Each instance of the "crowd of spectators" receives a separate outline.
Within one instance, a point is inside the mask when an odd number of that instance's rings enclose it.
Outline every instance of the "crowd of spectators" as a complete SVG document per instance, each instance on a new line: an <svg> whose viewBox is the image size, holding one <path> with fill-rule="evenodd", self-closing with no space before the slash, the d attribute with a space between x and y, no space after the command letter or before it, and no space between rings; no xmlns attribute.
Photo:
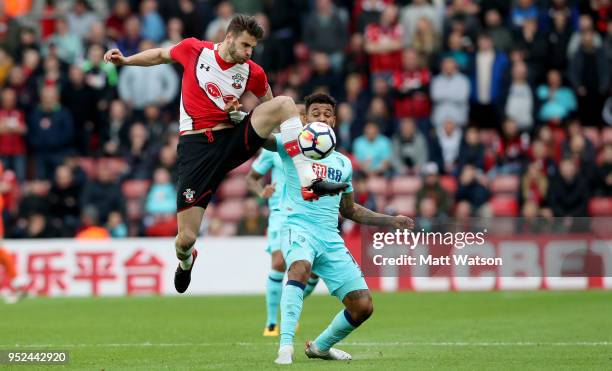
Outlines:
<svg viewBox="0 0 612 371"><path fill-rule="evenodd" d="M266 70L274 95L290 95L297 101L314 91L326 91L338 99L337 146L354 160L357 200L379 211L405 212L422 217L500 215L496 210L510 208L508 215L574 217L593 215L589 202L599 198L598 215L612 215L612 0L231 0L105 0L6 0L0 3L0 159L4 167L0 184L5 200L3 214L7 237L40 237L172 235L175 227L177 120L181 70L178 64L149 67L117 67L102 61L104 51L116 46L127 56L157 46L168 47L189 36L220 42L233 13L255 14L266 31L252 58ZM265 213L257 206L264 201L248 197L242 204L223 199L223 192L213 202L205 228L211 234L260 234L265 232ZM499 204L497 180L504 179L512 202ZM250 110L258 103L252 95L243 97L243 109ZM240 205L240 214L229 216L225 208Z"/></svg>

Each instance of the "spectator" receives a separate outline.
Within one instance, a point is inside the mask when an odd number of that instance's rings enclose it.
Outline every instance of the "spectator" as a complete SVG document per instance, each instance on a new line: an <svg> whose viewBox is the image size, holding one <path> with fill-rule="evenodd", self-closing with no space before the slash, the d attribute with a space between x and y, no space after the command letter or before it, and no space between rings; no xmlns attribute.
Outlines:
<svg viewBox="0 0 612 371"><path fill-rule="evenodd" d="M123 149L122 154L124 158L126 158L130 169L129 176L130 179L150 179L153 172L153 168L156 160L158 149L151 146L149 136L145 126L140 122L132 124L129 135L129 148Z"/></svg>
<svg viewBox="0 0 612 371"><path fill-rule="evenodd" d="M377 210L377 206L376 199L373 193L369 191L368 184L369 177L366 173L360 170L356 170L353 174L352 178L354 193L355 202L371 210Z"/></svg>
<svg viewBox="0 0 612 371"><path fill-rule="evenodd" d="M531 162L527 167L527 171L521 176L520 190L523 206L527 203L533 203L538 209L547 205L547 197L549 184L549 180L541 167L542 166L540 162Z"/></svg>
<svg viewBox="0 0 612 371"><path fill-rule="evenodd" d="M345 153L350 152L352 143L352 138L351 134L352 126L354 118L354 113L351 107L348 103L342 103L338 105L337 114L337 122L334 128L337 137L336 150Z"/></svg>
<svg viewBox="0 0 612 371"><path fill-rule="evenodd" d="M153 178L153 183L147 195L145 205L145 212L152 216L164 216L176 213L176 190L173 184L171 183L170 174L165 168L159 168L155 170Z"/></svg>
<svg viewBox="0 0 612 371"><path fill-rule="evenodd" d="M4 2L0 2L0 48L5 49L8 53L13 54L18 47L19 43L20 26L17 20L7 14L6 15Z"/></svg>
<svg viewBox="0 0 612 371"><path fill-rule="evenodd" d="M428 149L426 139L422 133L418 130L414 120L409 118L403 118L400 123L400 129L399 133L395 134L392 139L393 149L393 155L392 160L395 172L397 174L405 175L409 173L419 173L421 168L428 160Z"/></svg>
<svg viewBox="0 0 612 371"><path fill-rule="evenodd" d="M368 121L365 126L363 135L355 139L353 146L353 152L360 168L369 175L386 175L391 166L392 147L391 142L388 138L381 134L377 123L373 121Z"/></svg>
<svg viewBox="0 0 612 371"><path fill-rule="evenodd" d="M433 56L440 50L440 41L439 36L436 32L430 20L422 16L417 22L416 29L413 36L412 46L427 62L431 62L433 60Z"/></svg>
<svg viewBox="0 0 612 371"><path fill-rule="evenodd" d="M183 25L182 21L178 18L172 18L168 20L166 28L167 28L167 39L161 43L160 47L167 48L175 45L184 39L183 32Z"/></svg>
<svg viewBox="0 0 612 371"><path fill-rule="evenodd" d="M4 168L13 170L18 180L22 183L25 179L26 171L26 149L25 136L27 132L27 127L25 121L25 112L16 107L17 99L15 90L9 88L5 88L1 91L0 102L0 161L4 164Z"/></svg>
<svg viewBox="0 0 612 371"><path fill-rule="evenodd" d="M81 223L79 230L76 235L75 238L79 240L97 240L108 239L110 236L109 232L101 226L98 210L92 206L85 206L81 214Z"/></svg>
<svg viewBox="0 0 612 371"><path fill-rule="evenodd" d="M451 58L455 61L457 65L459 70L463 73L467 73L470 66L470 55L467 50L468 49L465 44L463 39L463 35L459 32L451 32L448 37L447 50L440 55L440 60L444 60L446 58Z"/></svg>
<svg viewBox="0 0 612 371"><path fill-rule="evenodd" d="M90 32L93 24L98 21L98 17L96 15L90 8L86 0L76 0L71 11L68 13L66 18L69 26L70 32L78 36L81 40L85 40Z"/></svg>
<svg viewBox="0 0 612 371"><path fill-rule="evenodd" d="M461 172L462 168L467 165L473 166L479 170L485 170L485 147L480 141L478 129L472 126L466 129L463 139L461 143L457 160L457 167L459 172Z"/></svg>
<svg viewBox="0 0 612 371"><path fill-rule="evenodd" d="M442 216L437 205L436 200L430 197L426 197L417 202L418 209L417 216L418 216L416 225L415 230L427 232L434 232L440 228L439 221L440 217Z"/></svg>
<svg viewBox="0 0 612 371"><path fill-rule="evenodd" d="M419 127L426 130L429 126L429 118L431 111L431 104L428 95L431 76L430 71L423 66L416 51L412 49L405 49L402 55L403 70L394 74L393 86L395 90L396 94L394 105L395 111L395 115L400 118L411 117L417 119L420 123Z"/></svg>
<svg viewBox="0 0 612 371"><path fill-rule="evenodd" d="M401 55L403 31L402 26L397 23L397 8L392 5L388 5L384 10L378 23L367 25L365 32L365 41L364 46L365 50L370 56L370 72L375 76L380 76L390 80L393 73L401 70Z"/></svg>
<svg viewBox="0 0 612 371"><path fill-rule="evenodd" d="M49 179L55 171L55 168L63 162L66 155L73 151L73 140L74 126L72 115L60 104L58 90L52 86L47 86L42 89L41 96L41 105L35 109L30 116L28 128L28 140L34 156L36 169L36 176L40 179Z"/></svg>
<svg viewBox="0 0 612 371"><path fill-rule="evenodd" d="M124 26L126 20L130 17L131 13L130 5L128 0L116 0L112 10L112 12L107 19L105 24L109 37L115 41L120 40L125 34L125 30Z"/></svg>
<svg viewBox="0 0 612 371"><path fill-rule="evenodd" d="M0 48L0 86L4 85L7 79L11 69L13 66L13 60L7 52L6 50Z"/></svg>
<svg viewBox="0 0 612 371"><path fill-rule="evenodd" d="M410 5L407 5L401 9L401 13L400 22L404 30L403 41L403 45L407 47L412 45L414 35L416 32L419 19L423 18L428 19L436 32L440 32L441 28L440 18L435 8L425 0L413 0Z"/></svg>
<svg viewBox="0 0 612 371"><path fill-rule="evenodd" d="M589 191L587 183L583 177L577 175L577 169L573 159L565 158L560 162L560 172L552 181L548 196L549 201L555 217L582 217L587 216L587 206L589 195Z"/></svg>
<svg viewBox="0 0 612 371"><path fill-rule="evenodd" d="M117 211L113 211L108 215L108 220L104 228L109 232L111 238L124 238L128 236L128 229L124 221L121 213Z"/></svg>
<svg viewBox="0 0 612 371"><path fill-rule="evenodd" d="M56 32L46 40L44 47L43 45L42 53L45 57L50 53L50 49L56 50L57 55L64 63L72 64L76 62L81 58L82 58L83 52L82 40L78 35L70 31L67 21L63 18L59 18L56 23Z"/></svg>
<svg viewBox="0 0 612 371"><path fill-rule="evenodd" d="M334 71L340 71L344 61L344 55L343 50L347 44L348 40L348 26L342 18L331 0L317 0L315 3L315 9L308 17L304 26L304 32L303 39L309 49L315 52L326 53L329 57Z"/></svg>
<svg viewBox="0 0 612 371"><path fill-rule="evenodd" d="M232 4L228 1L221 1L217 6L216 12L217 16L213 21L209 23L208 27L206 28L205 37L206 40L216 42L221 42L225 37L225 32L234 13L234 9Z"/></svg>
<svg viewBox="0 0 612 371"><path fill-rule="evenodd" d="M531 19L539 19L538 9L536 5L534 0L518 0L512 8L511 13L511 21L513 26L517 28L521 28L526 20Z"/></svg>
<svg viewBox="0 0 612 371"><path fill-rule="evenodd" d="M335 96L339 93L337 89L341 84L340 76L332 69L330 57L326 54L321 52L314 52L312 55L312 63L313 71L308 81L304 86L302 95L306 95L315 92L320 92L320 91L328 93L333 96Z"/></svg>
<svg viewBox="0 0 612 371"><path fill-rule="evenodd" d="M363 34L366 27L370 24L376 23L379 19L382 13L387 5L384 1L378 0L362 0L360 3L361 7L361 11L357 18L357 34Z"/></svg>
<svg viewBox="0 0 612 371"><path fill-rule="evenodd" d="M497 9L489 9L485 14L485 18L486 32L490 35L495 49L503 52L508 53L513 45L513 41L511 32L504 26L503 21L499 12Z"/></svg>
<svg viewBox="0 0 612 371"><path fill-rule="evenodd" d="M507 118L504 122L502 130L502 136L494 145L496 152L497 165L490 175L494 177L499 174L519 174L523 164L527 157L529 145L529 134L520 132L517 123L513 119Z"/></svg>
<svg viewBox="0 0 612 371"><path fill-rule="evenodd" d="M137 110L143 110L147 105L156 104L164 105L173 101L178 91L178 78L173 68L165 64L144 68L133 66L127 66L122 69L119 75L119 83L118 88L120 98L126 102L133 108ZM140 46L141 51L149 49L155 45L148 41L143 41Z"/></svg>
<svg viewBox="0 0 612 371"><path fill-rule="evenodd" d="M441 74L437 75L432 81L431 88L431 97L434 104L432 119L434 126L441 127L446 119L453 119L456 124L462 127L466 125L468 116L468 100L470 92L470 84L467 78L462 74L457 71L457 64L452 58L446 58L442 61L441 70Z"/></svg>
<svg viewBox="0 0 612 371"><path fill-rule="evenodd" d="M548 70L553 69L564 71L566 70L568 58L568 48L570 40L572 36L572 26L570 23L569 15L564 12L554 12L552 16L552 29L548 31L547 36L546 65Z"/></svg>
<svg viewBox="0 0 612 371"><path fill-rule="evenodd" d="M156 43L160 43L163 39L165 35L165 25L163 20L158 12L156 0L143 0L140 4L141 26L141 35L143 39L150 40Z"/></svg>
<svg viewBox="0 0 612 371"><path fill-rule="evenodd" d="M69 71L67 84L61 90L62 95L61 99L62 103L72 115L73 120L76 124L75 127L74 140L75 146L80 154L91 154L93 149L89 147L94 133L94 123L97 119L98 108L97 107L96 94L92 88L86 84L86 80L85 73L82 68L77 65L71 65Z"/></svg>
<svg viewBox="0 0 612 371"><path fill-rule="evenodd" d="M487 187L486 176L472 165L465 165L462 169L460 173L457 192L455 197L458 202L464 201L469 203L471 212L475 215L482 216L489 214L488 207L488 201L490 197L490 193Z"/></svg>
<svg viewBox="0 0 612 371"><path fill-rule="evenodd" d="M451 203L451 200L448 193L440 186L439 173L437 164L430 162L423 166L422 171L423 178L424 180L422 188L416 193L416 204L420 206L424 199L430 199L433 201L437 211L434 215L440 215L445 216L449 215Z"/></svg>
<svg viewBox="0 0 612 371"><path fill-rule="evenodd" d="M74 181L74 177L71 169L68 166L63 165L56 167L55 178L48 197L50 205L50 214L55 220L53 224L58 226L68 236L73 236L79 224L79 217L80 211L79 206L79 200L81 193L81 187Z"/></svg>
<svg viewBox="0 0 612 371"><path fill-rule="evenodd" d="M92 24L91 29L87 37L87 46L88 50L92 45L100 45L104 51L114 48L116 48L116 44L114 40L110 39L107 35L107 31L102 21L97 21Z"/></svg>
<svg viewBox="0 0 612 371"><path fill-rule="evenodd" d="M599 195L607 197L612 197L612 144L606 144L602 151L602 160L600 164L597 168L597 180L596 191Z"/></svg>
<svg viewBox="0 0 612 371"><path fill-rule="evenodd" d="M538 115L538 119L545 122L550 122L558 124L567 118L577 107L576 99L574 93L570 88L562 86L561 75L558 70L550 70L547 75L547 85L540 85L537 90L537 95L540 102L540 109Z"/></svg>
<svg viewBox="0 0 612 371"><path fill-rule="evenodd" d="M444 172L451 173L455 168L461 143L462 135L462 129L457 127L452 119L446 119L442 127L436 128L437 137L441 148L444 165Z"/></svg>
<svg viewBox="0 0 612 371"><path fill-rule="evenodd" d="M581 33L581 44L580 48L572 57L570 61L568 73L569 78L574 88L578 93L578 113L580 120L588 125L598 125L602 122L602 118L601 114L604 102L609 92L610 86L610 67L607 63L607 59L605 53L600 47L596 47L594 41L594 31L585 31Z"/></svg>
<svg viewBox="0 0 612 371"><path fill-rule="evenodd" d="M123 210L125 204L120 186L117 182L116 177L107 166L100 166L98 169L97 178L88 180L83 192L81 203L82 209L93 208L97 213L97 221L104 223L112 211L119 210Z"/></svg>
<svg viewBox="0 0 612 371"><path fill-rule="evenodd" d="M110 63L104 63L103 58L105 51L101 45L97 44L94 44L89 47L87 59L83 62L82 67L86 75L86 84L92 89L96 96L95 98L98 103L98 110L107 110L107 101L112 94L112 89L118 84L118 78L116 69L114 64ZM104 102L104 106L99 105Z"/></svg>
<svg viewBox="0 0 612 371"><path fill-rule="evenodd" d="M562 145L563 157L568 158L572 158L577 166L579 166L581 171L581 177L587 181L588 188L594 188L596 184L595 174L596 170L595 157L595 152L592 143L585 137L581 134L574 134L569 136L567 140Z"/></svg>
<svg viewBox="0 0 612 371"><path fill-rule="evenodd" d="M128 146L129 139L128 136L130 126L128 122L128 115L127 108L124 102L120 100L113 100L110 105L109 116L106 124L102 127L101 138L103 145L103 153L110 156L118 156L120 153L120 149Z"/></svg>
<svg viewBox="0 0 612 371"><path fill-rule="evenodd" d="M138 50L143 40L140 33L141 24L139 19L136 15L132 15L127 18L124 22L124 32L122 37L117 41L117 45L118 49L122 52L124 56L130 56L137 53L143 49Z"/></svg>
<svg viewBox="0 0 612 371"><path fill-rule="evenodd" d="M260 208L255 198L250 197L245 200L244 204L245 216L238 222L237 231L237 236L246 236L257 235L261 236L265 235L267 227L267 218L260 213Z"/></svg>
<svg viewBox="0 0 612 371"><path fill-rule="evenodd" d="M526 19L520 31L516 35L516 48L520 48L524 54L524 61L528 67L530 82L535 83L540 82L544 74L544 69L546 60L547 44L545 36L538 31L538 23L537 19Z"/></svg>
<svg viewBox="0 0 612 371"><path fill-rule="evenodd" d="M552 156L546 145L542 140L538 138L532 143L531 148L530 159L531 163L536 163L539 170L546 177L550 178L556 174L558 170L555 160Z"/></svg>
<svg viewBox="0 0 612 371"><path fill-rule="evenodd" d="M512 69L512 80L505 103L505 112L506 116L514 120L517 124L520 131L530 131L533 125L533 119L534 99L532 91L527 79L527 66L523 63L516 63Z"/></svg>
<svg viewBox="0 0 612 371"><path fill-rule="evenodd" d="M473 122L481 126L493 127L497 127L498 123L498 112L497 107L501 100L505 86L505 78L509 64L509 60L505 53L495 50L490 36L486 34L481 34L478 38L478 50L474 56L471 78L472 82L470 116Z"/></svg>
<svg viewBox="0 0 612 371"><path fill-rule="evenodd" d="M45 214L36 212L30 215L27 219L26 229L24 237L31 239L56 238L61 236L61 233L54 227L49 223L47 218Z"/></svg>
<svg viewBox="0 0 612 371"><path fill-rule="evenodd" d="M593 19L587 14L582 14L579 19L578 28L572 35L570 39L569 43L567 47L567 59L571 60L574 55L578 52L582 43L584 33L591 33L593 46L596 49L602 46L602 39L599 34L594 32Z"/></svg>

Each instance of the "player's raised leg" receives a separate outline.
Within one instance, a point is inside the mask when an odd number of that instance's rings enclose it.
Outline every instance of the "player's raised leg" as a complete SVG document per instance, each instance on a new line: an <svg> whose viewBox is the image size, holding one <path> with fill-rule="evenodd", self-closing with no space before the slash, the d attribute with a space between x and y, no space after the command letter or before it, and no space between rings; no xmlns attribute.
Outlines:
<svg viewBox="0 0 612 371"><path fill-rule="evenodd" d="M281 303L281 317L280 344L277 358L275 363L280 364L291 364L293 359L294 349L293 345L296 327L298 321L303 307L303 293L311 272L311 263L307 260L296 260L291 264L287 273L288 280L282 294Z"/></svg>
<svg viewBox="0 0 612 371"><path fill-rule="evenodd" d="M283 279L285 272L285 263L280 250L276 250L271 253L271 268L266 287L266 297L267 319L263 335L266 336L279 336L279 326L277 326L278 312L279 305L281 300Z"/></svg>
<svg viewBox="0 0 612 371"><path fill-rule="evenodd" d="M351 360L351 355L343 351L331 347L346 337L370 317L373 311L372 299L368 289L360 289L349 292L344 298L343 302L345 309L339 312L334 318L328 327L313 341L309 341L306 345L306 355L310 358L319 358L327 360Z"/></svg>
<svg viewBox="0 0 612 371"><path fill-rule="evenodd" d="M178 229L178 233L175 240L175 245L176 255L179 260L174 279L175 289L180 293L185 292L189 285L191 280L191 272L197 256L197 251L194 247L205 210L203 207L194 206L178 212L177 217Z"/></svg>
<svg viewBox="0 0 612 371"><path fill-rule="evenodd" d="M308 200L315 199L319 196L324 195L337 194L347 188L346 184L333 183L317 178L312 169L312 164L301 152L297 143L297 139L302 129L302 124L299 111L295 103L292 98L284 96L278 96L257 106L254 110L251 117L251 123L256 133L262 138L266 138L280 125L281 138L287 152L291 157L297 171L303 191L303 197Z"/></svg>

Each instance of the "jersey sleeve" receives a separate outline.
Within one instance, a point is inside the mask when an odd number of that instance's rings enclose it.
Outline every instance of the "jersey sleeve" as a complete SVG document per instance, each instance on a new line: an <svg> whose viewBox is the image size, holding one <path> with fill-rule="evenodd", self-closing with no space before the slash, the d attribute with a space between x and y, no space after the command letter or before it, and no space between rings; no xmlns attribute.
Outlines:
<svg viewBox="0 0 612 371"><path fill-rule="evenodd" d="M202 42L195 38L191 37L191 38L184 39L170 49L170 55L172 59L178 62L184 66L192 55L194 55L198 50Z"/></svg>
<svg viewBox="0 0 612 371"><path fill-rule="evenodd" d="M252 164L252 170L264 176L273 166L273 157L274 153L264 149Z"/></svg>
<svg viewBox="0 0 612 371"><path fill-rule="evenodd" d="M268 92L269 86L266 74L262 67L255 63L250 63L250 69L249 78L247 82L246 91L250 91L258 97L262 97Z"/></svg>

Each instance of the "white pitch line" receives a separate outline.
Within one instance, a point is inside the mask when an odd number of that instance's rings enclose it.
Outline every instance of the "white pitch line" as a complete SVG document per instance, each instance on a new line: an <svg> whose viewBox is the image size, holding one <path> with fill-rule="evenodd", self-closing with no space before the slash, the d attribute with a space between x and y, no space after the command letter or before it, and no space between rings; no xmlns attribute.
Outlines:
<svg viewBox="0 0 612 371"><path fill-rule="evenodd" d="M398 346L402 347L417 346L452 347L529 347L548 346L557 347L580 346L589 347L612 346L612 341L602 341L598 342L343 342L339 345L365 347L391 347ZM201 347L224 346L276 346L278 343L238 342L233 342L171 343L154 343L147 342L143 343L125 343L79 344L0 344L0 348L58 348L94 348L135 347L187 347L192 346Z"/></svg>

